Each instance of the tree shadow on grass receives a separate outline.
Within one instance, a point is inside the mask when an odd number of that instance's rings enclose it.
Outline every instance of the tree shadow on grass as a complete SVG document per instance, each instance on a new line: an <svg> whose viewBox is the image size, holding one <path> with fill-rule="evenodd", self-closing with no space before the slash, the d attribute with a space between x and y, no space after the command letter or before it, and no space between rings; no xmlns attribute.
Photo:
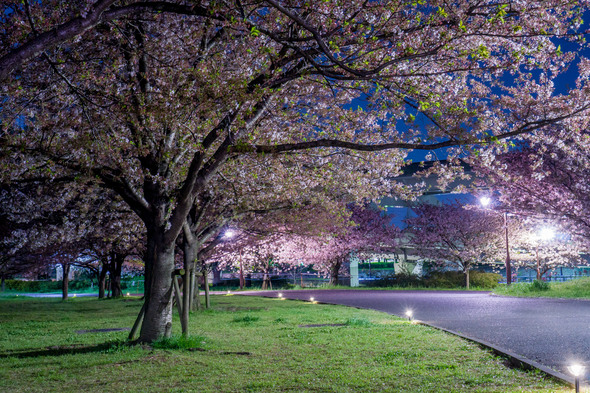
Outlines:
<svg viewBox="0 0 590 393"><path fill-rule="evenodd" d="M61 346L55 346L25 350L17 350L2 352L0 352L0 359L7 358L30 358L43 357L58 356L76 354L81 354L105 352L111 351L130 344L124 341L111 341L94 345L76 344Z"/></svg>

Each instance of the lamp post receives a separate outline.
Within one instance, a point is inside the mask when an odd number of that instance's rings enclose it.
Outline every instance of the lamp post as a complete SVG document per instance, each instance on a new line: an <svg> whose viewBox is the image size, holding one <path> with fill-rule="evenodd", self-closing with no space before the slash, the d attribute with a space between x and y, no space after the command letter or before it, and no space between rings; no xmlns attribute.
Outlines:
<svg viewBox="0 0 590 393"><path fill-rule="evenodd" d="M511 263L510 254L509 244L508 229L508 215L506 211L503 214L504 233L506 253L505 265L506 273L506 281L507 285L511 285L512 281ZM480 202L482 206L486 209L492 203L491 198L485 196L480 198Z"/></svg>
<svg viewBox="0 0 590 393"><path fill-rule="evenodd" d="M568 367L568 371L574 376L574 380L575 392L578 393L580 392L580 385L579 380L585 369L585 367L579 364L573 364L569 366Z"/></svg>

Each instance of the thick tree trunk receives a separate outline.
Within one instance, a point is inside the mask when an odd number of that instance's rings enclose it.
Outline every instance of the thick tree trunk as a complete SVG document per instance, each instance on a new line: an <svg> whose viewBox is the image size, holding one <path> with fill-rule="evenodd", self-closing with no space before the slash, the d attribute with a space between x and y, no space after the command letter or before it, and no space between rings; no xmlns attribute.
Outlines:
<svg viewBox="0 0 590 393"><path fill-rule="evenodd" d="M469 276L470 270L471 269L468 268L464 269L465 283L466 290L470 288L470 282L469 284L470 279Z"/></svg>
<svg viewBox="0 0 590 393"><path fill-rule="evenodd" d="M62 285L62 300L68 300L69 282L70 264L68 263L62 263L63 272Z"/></svg>
<svg viewBox="0 0 590 393"><path fill-rule="evenodd" d="M173 289L172 276L174 269L174 245L165 245L163 240L148 231L148 250L150 254L146 255L145 312L139 338L139 342L152 342L163 337L169 337L171 333L172 321L172 300Z"/></svg>
<svg viewBox="0 0 590 393"><path fill-rule="evenodd" d="M98 283L99 293L98 295L99 299L104 299L105 297L106 282L106 278L107 270L108 270L107 266L103 263L103 265L98 277Z"/></svg>

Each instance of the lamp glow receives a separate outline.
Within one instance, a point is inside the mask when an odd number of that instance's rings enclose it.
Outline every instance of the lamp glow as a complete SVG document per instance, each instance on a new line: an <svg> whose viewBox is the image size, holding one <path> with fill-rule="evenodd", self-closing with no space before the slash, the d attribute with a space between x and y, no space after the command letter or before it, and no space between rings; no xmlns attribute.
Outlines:
<svg viewBox="0 0 590 393"><path fill-rule="evenodd" d="M567 367L568 371L574 376L574 380L575 392L578 393L580 392L580 376L584 375L585 368L584 366L580 364L575 363Z"/></svg>
<svg viewBox="0 0 590 393"><path fill-rule="evenodd" d="M283 294L281 293L279 293L278 296L279 298L283 298Z"/></svg>
<svg viewBox="0 0 590 393"><path fill-rule="evenodd" d="M314 297L310 297L309 301L310 299L310 302L313 302L311 303L315 302L315 298Z"/></svg>
<svg viewBox="0 0 590 393"><path fill-rule="evenodd" d="M491 198L485 196L480 198L480 203L484 208L488 207L491 203Z"/></svg>
<svg viewBox="0 0 590 393"><path fill-rule="evenodd" d="M227 238L232 238L235 234L233 230L228 230L224 233L224 237Z"/></svg>
<svg viewBox="0 0 590 393"><path fill-rule="evenodd" d="M552 239L555 235L554 231L552 228L546 227L544 228L542 228L539 234L539 239L543 241L547 241Z"/></svg>
<svg viewBox="0 0 590 393"><path fill-rule="evenodd" d="M409 318L407 319L411 321L413 317L413 311L411 309L407 309L405 312L405 315Z"/></svg>
<svg viewBox="0 0 590 393"><path fill-rule="evenodd" d="M131 293L127 292L126 296L130 296L130 294Z"/></svg>
<svg viewBox="0 0 590 393"><path fill-rule="evenodd" d="M569 366L568 365L568 370L573 376L577 377L581 376L585 369L584 366L583 366L579 364L573 364Z"/></svg>

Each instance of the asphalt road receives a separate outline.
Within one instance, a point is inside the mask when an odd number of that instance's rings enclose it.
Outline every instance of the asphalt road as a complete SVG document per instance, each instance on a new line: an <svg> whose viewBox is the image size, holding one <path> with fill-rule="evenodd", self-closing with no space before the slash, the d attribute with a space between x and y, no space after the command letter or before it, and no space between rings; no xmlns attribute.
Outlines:
<svg viewBox="0 0 590 393"><path fill-rule="evenodd" d="M472 338L490 343L497 347L519 355L567 375L567 366L575 361L586 364L587 373L586 377L590 376L590 317L590 301L540 298L520 298L493 296L486 292L424 291L339 290L305 290L301 291L282 291L286 298L308 300L312 295L318 302L344 305L377 310L404 317L406 309L412 309L414 318L434 326L457 332ZM278 292L255 292L243 294L276 297Z"/></svg>

